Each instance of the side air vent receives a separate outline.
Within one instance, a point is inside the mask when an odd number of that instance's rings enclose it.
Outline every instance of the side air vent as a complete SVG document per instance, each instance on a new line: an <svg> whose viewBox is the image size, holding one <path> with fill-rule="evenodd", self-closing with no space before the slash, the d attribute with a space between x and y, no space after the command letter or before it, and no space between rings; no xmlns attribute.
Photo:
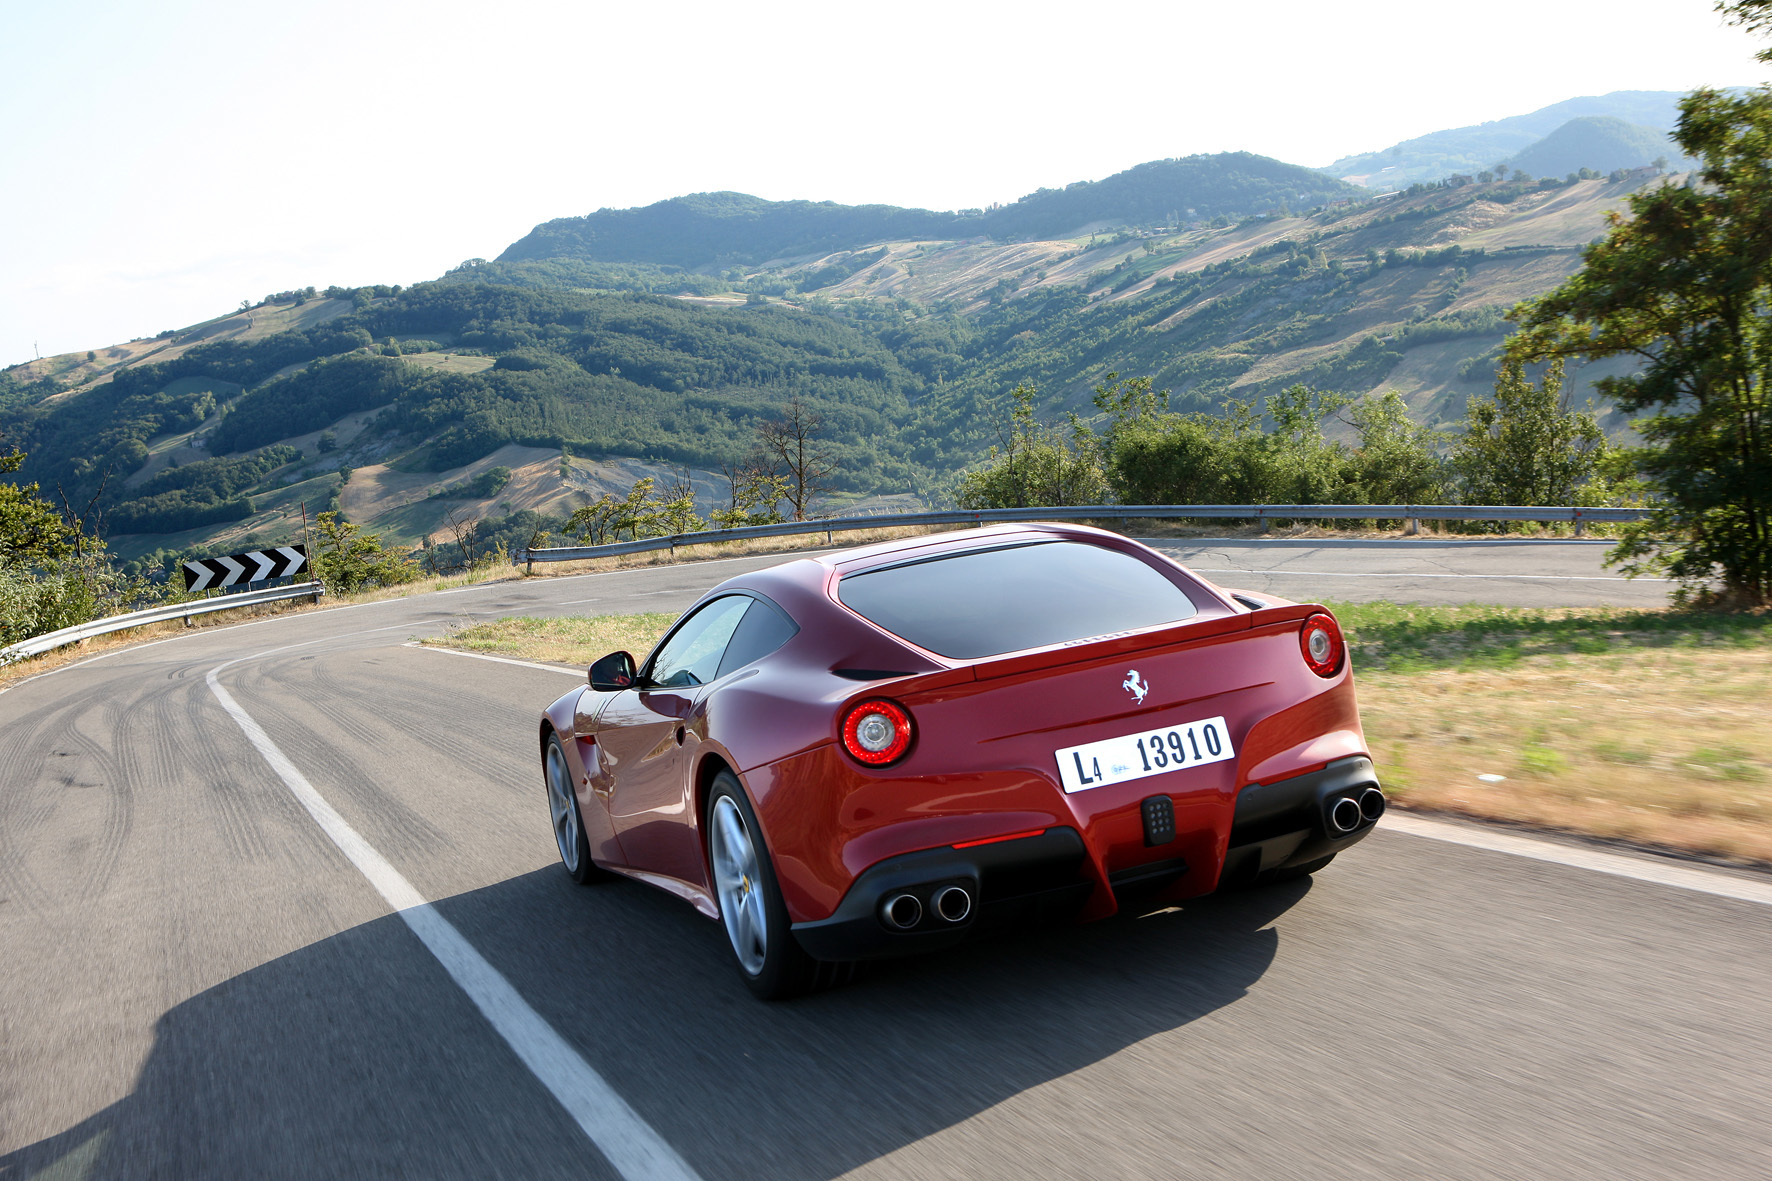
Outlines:
<svg viewBox="0 0 1772 1181"><path fill-rule="evenodd" d="M855 681L865 682L914 675L908 672L885 670L863 669L832 669L833 674L844 679Z"/></svg>

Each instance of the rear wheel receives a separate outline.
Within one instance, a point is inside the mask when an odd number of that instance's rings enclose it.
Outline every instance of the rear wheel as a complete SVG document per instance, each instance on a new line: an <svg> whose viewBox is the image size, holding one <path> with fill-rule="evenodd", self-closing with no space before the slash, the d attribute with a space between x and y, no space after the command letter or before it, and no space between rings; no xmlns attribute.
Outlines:
<svg viewBox="0 0 1772 1181"><path fill-rule="evenodd" d="M706 824L708 853L721 919L743 980L755 995L766 1000L786 999L832 982L846 965L823 964L809 956L794 938L773 866L749 801L734 775L723 771L715 778L708 797Z"/></svg>
<svg viewBox="0 0 1772 1181"><path fill-rule="evenodd" d="M596 866L591 857L576 795L573 772L557 734L550 734L544 748L543 765L552 826L563 865L574 881L582 885L604 878L608 875Z"/></svg>

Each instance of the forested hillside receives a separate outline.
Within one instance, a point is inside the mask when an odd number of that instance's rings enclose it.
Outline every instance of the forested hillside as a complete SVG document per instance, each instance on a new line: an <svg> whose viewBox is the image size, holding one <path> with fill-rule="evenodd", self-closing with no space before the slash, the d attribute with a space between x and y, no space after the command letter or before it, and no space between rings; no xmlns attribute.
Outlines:
<svg viewBox="0 0 1772 1181"><path fill-rule="evenodd" d="M804 201L773 202L739 193L704 193L663 201L640 209L599 210L587 216L546 222L507 249L497 261L507 263L549 259L576 259L607 263L645 263L684 268L720 268L803 255L824 255L888 241L982 237L1013 239L1062 237L1094 225L1167 226L1305 208L1359 195L1357 189L1313 171L1244 152L1149 162L1097 182L1078 182L1061 189L1042 189L1008 205L946 213L879 205L853 206Z"/></svg>

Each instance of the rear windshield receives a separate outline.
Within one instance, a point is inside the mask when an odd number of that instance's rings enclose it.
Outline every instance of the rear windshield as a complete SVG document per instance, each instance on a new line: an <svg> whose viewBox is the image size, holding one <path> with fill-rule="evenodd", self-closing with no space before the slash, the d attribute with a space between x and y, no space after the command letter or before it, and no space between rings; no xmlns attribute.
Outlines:
<svg viewBox="0 0 1772 1181"><path fill-rule="evenodd" d="M1143 561L1122 552L1076 542L1051 542L963 553L855 574L841 580L837 594L845 605L881 627L925 649L952 658L978 658L1189 619L1197 613L1194 604L1180 588Z"/></svg>

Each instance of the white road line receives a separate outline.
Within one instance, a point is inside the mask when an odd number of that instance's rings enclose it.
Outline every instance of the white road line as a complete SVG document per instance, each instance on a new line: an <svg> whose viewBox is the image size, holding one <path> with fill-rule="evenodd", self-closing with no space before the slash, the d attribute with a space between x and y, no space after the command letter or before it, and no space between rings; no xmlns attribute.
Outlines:
<svg viewBox="0 0 1772 1181"><path fill-rule="evenodd" d="M1381 821L1381 828L1411 835L1688 890L1772 906L1772 882L1762 882L1680 865L1668 864L1517 835L1391 812Z"/></svg>
<svg viewBox="0 0 1772 1181"><path fill-rule="evenodd" d="M568 600L554 605L573 605L601 601L601 598L586 598L588 599Z"/></svg>
<svg viewBox="0 0 1772 1181"><path fill-rule="evenodd" d="M406 647L438 653L490 661L564 674L583 681L586 674L573 669L510 658L501 657L449 648L412 643L407 643Z"/></svg>
<svg viewBox="0 0 1772 1181"><path fill-rule="evenodd" d="M696 1173L520 995L410 883L333 809L247 712L220 686L217 675L225 664L207 672L206 679L212 693L319 826L418 937L502 1037L624 1178L699 1181Z"/></svg>
<svg viewBox="0 0 1772 1181"><path fill-rule="evenodd" d="M1473 574L1416 572L1398 573L1301 571L1283 568L1253 569L1189 566L1189 568L1203 574L1222 573L1272 575L1294 575L1318 577L1385 578L1397 579L1448 578L1486 580L1567 581L1598 581L1660 583L1671 582L1675 580L1651 578L1627 578L1615 576L1563 576L1520 574Z"/></svg>

